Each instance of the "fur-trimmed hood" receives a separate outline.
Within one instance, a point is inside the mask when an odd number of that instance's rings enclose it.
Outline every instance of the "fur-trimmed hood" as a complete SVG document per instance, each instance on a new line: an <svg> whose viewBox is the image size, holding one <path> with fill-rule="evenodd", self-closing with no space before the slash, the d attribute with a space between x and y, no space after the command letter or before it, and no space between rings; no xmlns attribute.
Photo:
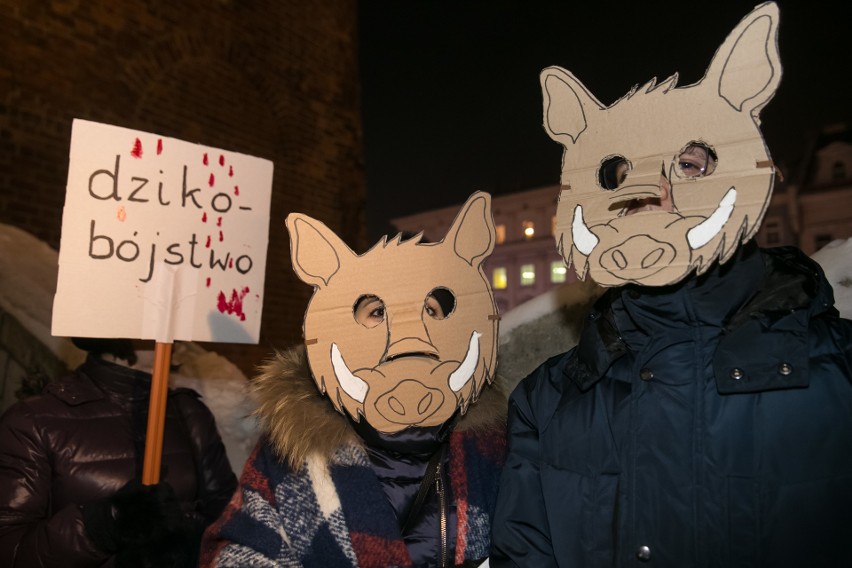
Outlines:
<svg viewBox="0 0 852 568"><path fill-rule="evenodd" d="M279 458L287 461L290 467L297 470L310 454L328 462L336 450L347 445L363 446L363 442L354 430L346 417L335 410L328 398L320 393L311 375L304 346L300 346L284 351L278 352L261 366L258 374L251 382L251 390L257 405L254 414L259 422L261 431L269 440ZM454 428L461 431L495 427L505 428L507 404L507 387L499 376L491 384L485 386L477 401L473 402Z"/></svg>

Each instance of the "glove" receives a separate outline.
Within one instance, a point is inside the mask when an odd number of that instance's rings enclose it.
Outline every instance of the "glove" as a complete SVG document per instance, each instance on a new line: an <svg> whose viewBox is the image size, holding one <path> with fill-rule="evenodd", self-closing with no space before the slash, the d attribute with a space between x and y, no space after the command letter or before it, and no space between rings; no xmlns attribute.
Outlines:
<svg viewBox="0 0 852 568"><path fill-rule="evenodd" d="M200 537L197 528L184 514L171 486L166 483L145 486L135 479L128 482L112 496L83 507L83 520L87 534L94 544L107 553L116 554L116 567L161 567L194 566Z"/></svg>

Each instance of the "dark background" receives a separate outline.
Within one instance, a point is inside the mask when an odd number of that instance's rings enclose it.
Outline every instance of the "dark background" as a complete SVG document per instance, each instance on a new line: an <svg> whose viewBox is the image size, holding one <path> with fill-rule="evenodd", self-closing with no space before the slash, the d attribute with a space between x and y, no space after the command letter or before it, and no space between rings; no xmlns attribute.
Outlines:
<svg viewBox="0 0 852 568"><path fill-rule="evenodd" d="M390 218L461 203L471 192L482 189L496 195L558 183L562 148L543 131L539 72L555 64L571 71L607 106L613 103L635 85L656 77L660 82L677 71L681 87L700 80L714 53L727 35L757 2L675 2L671 0L620 4L596 1L418 0L395 2L372 0L359 3L360 62L367 184L367 209L370 244L390 229ZM774 159L792 171L812 137L825 125L852 121L848 104L852 69L852 21L847 7L829 8L826 4L799 0L780 0L781 16L779 44L784 75L778 92L761 114L763 131Z"/></svg>

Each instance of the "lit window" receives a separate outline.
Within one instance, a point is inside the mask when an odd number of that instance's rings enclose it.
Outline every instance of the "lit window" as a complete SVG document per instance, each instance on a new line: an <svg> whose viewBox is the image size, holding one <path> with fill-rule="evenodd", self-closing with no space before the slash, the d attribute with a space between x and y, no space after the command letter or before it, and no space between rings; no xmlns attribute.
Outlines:
<svg viewBox="0 0 852 568"><path fill-rule="evenodd" d="M523 221L522 226L522 231L526 239L531 239L535 234L535 230L533 221Z"/></svg>
<svg viewBox="0 0 852 568"><path fill-rule="evenodd" d="M550 278L552 283L563 283L566 281L567 269L563 261L553 261L551 264L551 274Z"/></svg>
<svg viewBox="0 0 852 568"><path fill-rule="evenodd" d="M535 284L535 266L532 264L523 264L520 269L520 282L521 286L529 286Z"/></svg>
<svg viewBox="0 0 852 568"><path fill-rule="evenodd" d="M492 285L494 289L506 289L508 280L507 276L507 272L505 267L498 267L493 270L492 277Z"/></svg>
<svg viewBox="0 0 852 568"><path fill-rule="evenodd" d="M496 244L502 244L505 242L506 234L506 228L505 224L500 224L495 227L496 235Z"/></svg>

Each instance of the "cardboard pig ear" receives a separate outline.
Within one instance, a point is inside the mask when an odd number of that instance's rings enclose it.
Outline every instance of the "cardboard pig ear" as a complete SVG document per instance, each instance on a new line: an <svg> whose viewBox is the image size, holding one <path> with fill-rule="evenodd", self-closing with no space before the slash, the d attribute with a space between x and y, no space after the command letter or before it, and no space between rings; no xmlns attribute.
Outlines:
<svg viewBox="0 0 852 568"><path fill-rule="evenodd" d="M746 16L728 36L715 54L705 77L709 86L717 86L719 96L726 100L736 111L750 111L756 118L760 109L772 99L779 85L781 77L781 69L778 40L779 8L774 2L768 2L759 6Z"/></svg>
<svg viewBox="0 0 852 568"><path fill-rule="evenodd" d="M491 205L491 195L484 192L475 192L467 201L458 214L447 234L445 241L453 243L454 252L472 266L479 264L492 253L495 243L495 231Z"/></svg>
<svg viewBox="0 0 852 568"><path fill-rule="evenodd" d="M541 72L540 77L543 100L543 124L546 131L553 140L567 146L569 142L574 144L588 125L587 115L592 112L603 110L604 106L568 71L559 67L548 67Z"/></svg>
<svg viewBox="0 0 852 568"><path fill-rule="evenodd" d="M339 269L342 261L355 256L354 252L332 231L324 224L308 216L292 212L286 219L286 223L290 237L290 247L293 269L303 282L319 287L326 286Z"/></svg>

